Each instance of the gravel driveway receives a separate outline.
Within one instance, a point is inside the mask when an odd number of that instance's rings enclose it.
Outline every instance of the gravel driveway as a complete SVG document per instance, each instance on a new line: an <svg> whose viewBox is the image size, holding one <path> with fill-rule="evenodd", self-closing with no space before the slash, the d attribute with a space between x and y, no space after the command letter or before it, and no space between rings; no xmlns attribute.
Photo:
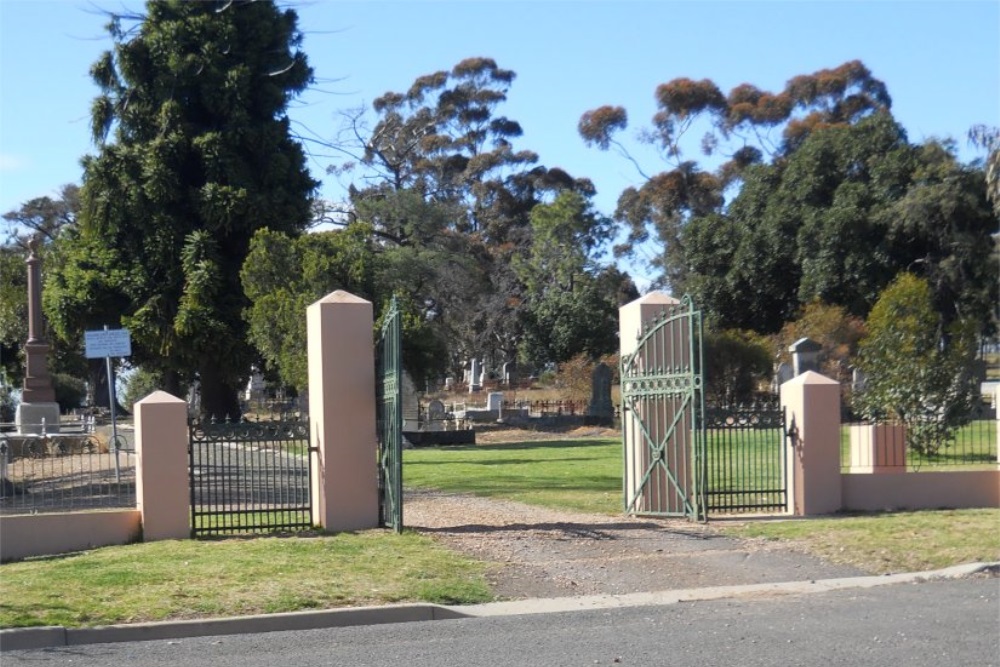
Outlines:
<svg viewBox="0 0 1000 667"><path fill-rule="evenodd" d="M742 540L723 536L711 527L686 521L570 513L505 501L428 491L407 491L404 504L404 525L429 535L445 545L489 564L488 576L499 599L514 599L601 594L622 594L712 586L811 580L867 574L851 567L831 564L809 555L794 552L765 540Z"/></svg>

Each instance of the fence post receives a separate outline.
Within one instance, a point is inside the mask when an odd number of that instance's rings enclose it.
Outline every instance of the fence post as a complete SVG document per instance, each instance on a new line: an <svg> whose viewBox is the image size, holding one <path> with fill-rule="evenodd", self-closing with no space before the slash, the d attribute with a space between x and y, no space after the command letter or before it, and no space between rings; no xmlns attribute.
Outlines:
<svg viewBox="0 0 1000 667"><path fill-rule="evenodd" d="M156 391L135 403L136 495L137 507L140 511L144 541L188 538L190 534L190 483L188 473L188 448L187 405L185 401L163 391Z"/></svg>
<svg viewBox="0 0 1000 667"><path fill-rule="evenodd" d="M379 514L375 388L375 367L373 341L373 310L371 302L338 289L307 307L309 393L311 410L311 446L315 448L312 487L312 510L314 523L329 531L345 531L378 527Z"/></svg>
<svg viewBox="0 0 1000 667"><path fill-rule="evenodd" d="M793 432L789 440L788 471L791 475L787 480L790 512L798 516L833 513L842 509L841 463L840 458L840 383L812 371L808 371L780 385L780 399L786 413L786 428Z"/></svg>
<svg viewBox="0 0 1000 667"><path fill-rule="evenodd" d="M997 462L1000 463L1000 383L998 383L994 389L995 425L995 429L997 440Z"/></svg>

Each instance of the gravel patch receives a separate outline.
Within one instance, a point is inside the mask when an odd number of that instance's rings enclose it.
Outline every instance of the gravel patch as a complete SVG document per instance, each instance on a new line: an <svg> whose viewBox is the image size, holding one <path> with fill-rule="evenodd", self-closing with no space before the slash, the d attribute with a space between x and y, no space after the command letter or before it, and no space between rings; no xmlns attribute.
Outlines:
<svg viewBox="0 0 1000 667"><path fill-rule="evenodd" d="M726 585L816 580L867 574L855 568L828 563L810 555L790 550L772 541L738 539L722 535L710 526L681 520L583 514L542 508L509 501L430 491L406 491L403 523L448 547L488 564L488 577L499 600L603 594L623 594Z"/></svg>

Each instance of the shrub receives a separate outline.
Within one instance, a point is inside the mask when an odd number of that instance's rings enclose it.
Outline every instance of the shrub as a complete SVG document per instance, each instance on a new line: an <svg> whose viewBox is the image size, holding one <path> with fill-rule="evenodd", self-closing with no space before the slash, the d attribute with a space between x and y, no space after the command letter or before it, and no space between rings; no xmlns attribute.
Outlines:
<svg viewBox="0 0 1000 667"><path fill-rule="evenodd" d="M906 426L908 448L931 456L951 441L957 428L967 422L979 391L972 371L977 339L974 323L960 319L945 329L941 316L933 309L931 288L926 281L905 272L885 289L874 306L867 321L868 334L859 345L858 365L866 377L864 389L854 402L867 419L897 418Z"/></svg>

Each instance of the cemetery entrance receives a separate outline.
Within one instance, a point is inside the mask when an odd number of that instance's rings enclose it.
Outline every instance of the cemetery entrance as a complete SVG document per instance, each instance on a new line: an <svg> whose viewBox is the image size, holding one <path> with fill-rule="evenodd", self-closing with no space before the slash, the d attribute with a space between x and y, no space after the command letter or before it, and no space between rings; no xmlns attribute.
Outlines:
<svg viewBox="0 0 1000 667"><path fill-rule="evenodd" d="M312 527L311 504L311 458L309 421L223 422L192 422L189 426L189 462L192 536L229 535L304 530Z"/></svg>
<svg viewBox="0 0 1000 667"><path fill-rule="evenodd" d="M686 517L693 520L706 520L710 514L785 511L787 500L784 415L775 400L750 406L706 406L704 395L705 381L701 315L689 297L664 305L656 317L642 325L632 352L621 354L621 390L624 455L625 512L638 515Z"/></svg>

